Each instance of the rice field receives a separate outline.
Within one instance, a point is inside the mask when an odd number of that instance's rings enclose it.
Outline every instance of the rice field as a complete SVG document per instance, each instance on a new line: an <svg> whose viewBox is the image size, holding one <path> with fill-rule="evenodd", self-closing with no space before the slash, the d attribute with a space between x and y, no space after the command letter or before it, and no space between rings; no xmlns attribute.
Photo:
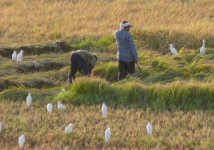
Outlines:
<svg viewBox="0 0 214 150"><path fill-rule="evenodd" d="M18 142L20 136L25 135L25 141L23 149L213 149L214 132L213 111L214 102L213 65L214 52L213 37L213 0L207 0L198 1L192 0L187 1L177 0L172 1L162 0L147 1L127 0L40 0L36 1L18 0L1 0L0 4L1 8L0 13L0 56L0 121L1 125L0 140L0 149L20 149ZM119 23L124 20L128 20L134 26L131 31L137 47L140 70L136 67L136 74L127 76L123 81L117 82L118 68L116 56L117 48L113 34L115 30L119 28ZM77 78L72 86L68 83L69 59L70 52L77 49L84 49L98 56L98 62L92 73L91 77L87 78L78 73L76 74ZM23 60L19 63L11 59L12 50L20 51L21 49L25 50ZM105 143L105 132L106 128L111 128L111 137L109 143ZM178 51L179 55L171 55L169 48L170 41ZM108 110L107 116L103 118L101 110L102 103L106 103ZM203 38L206 40L206 54L199 53ZM27 93L31 93L33 101L28 108L26 102ZM146 126L148 122L152 124L153 131L151 136L147 133ZM59 100L66 108L65 112L57 108L57 104ZM72 122L73 128L72 133L65 133L65 129ZM46 107L49 102L53 105L53 113L48 113ZM58 41L67 41L62 44Z"/></svg>
<svg viewBox="0 0 214 150"><path fill-rule="evenodd" d="M19 46L36 44L41 43L46 43L52 40L59 39L63 39L71 43L74 43L86 39L99 38L109 36L113 36L114 31L119 28L119 23L125 20L129 20L134 27L132 31L136 41L141 47L162 51L166 53L168 49L168 43L171 42L179 49L184 47L197 49L202 44L202 40L205 38L207 47L213 47L213 40L214 30L213 32L214 18L213 10L214 2L211 0L203 0L199 1L193 0L176 0L172 1L164 0L155 0L151 1L143 0L140 1L136 0L74 0L70 1L66 0L39 0L35 1L21 0L2 0L0 3L1 8L0 13L1 18L0 25L1 26L0 33L0 46Z"/></svg>
<svg viewBox="0 0 214 150"><path fill-rule="evenodd" d="M61 110L57 109L57 103L53 102L53 113L49 114L46 109L46 103L33 100L33 103L29 109L26 108L26 103L24 102L2 101L0 106L5 108L1 110L0 116L2 119L1 143L0 141L1 148L8 149L19 149L18 140L20 135L24 134L26 138L24 149L105 149L213 149L213 111L205 112L200 110L190 111L175 110L171 111L164 110L162 111L151 111L149 108L144 110L133 107L134 108L128 108L120 106L114 108L109 104L107 117L103 117L101 111L101 105L97 105L85 106L87 105L75 106L68 102L64 104L67 109L64 113ZM105 131L108 127L111 128L112 133L109 144L106 143L104 136ZM152 136L149 136L146 130L146 126L149 121L153 126L153 131ZM71 122L73 125L73 132L65 134L64 130Z"/></svg>

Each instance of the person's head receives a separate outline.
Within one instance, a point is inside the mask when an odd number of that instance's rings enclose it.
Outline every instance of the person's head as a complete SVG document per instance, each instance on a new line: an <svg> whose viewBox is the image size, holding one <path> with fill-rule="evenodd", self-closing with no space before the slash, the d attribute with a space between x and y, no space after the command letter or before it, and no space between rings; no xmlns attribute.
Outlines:
<svg viewBox="0 0 214 150"><path fill-rule="evenodd" d="M130 27L132 27L131 24L127 21L123 21L120 25L120 29L123 30L125 30L129 32L130 31Z"/></svg>
<svg viewBox="0 0 214 150"><path fill-rule="evenodd" d="M92 55L96 58L96 62L97 60L97 56L96 55Z"/></svg>

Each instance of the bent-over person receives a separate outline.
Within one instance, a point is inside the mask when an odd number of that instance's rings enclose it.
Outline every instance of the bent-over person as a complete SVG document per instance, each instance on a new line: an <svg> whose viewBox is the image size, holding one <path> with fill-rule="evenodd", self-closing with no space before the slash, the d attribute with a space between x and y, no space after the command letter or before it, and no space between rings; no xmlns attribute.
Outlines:
<svg viewBox="0 0 214 150"><path fill-rule="evenodd" d="M68 75L69 81L71 84L74 81L75 77L75 75L77 71L86 76L90 76L91 74L92 69L95 67L97 59L97 57L96 55L92 55L92 54L84 50L79 50L72 52L70 55L70 60L71 64L70 67L70 71Z"/></svg>

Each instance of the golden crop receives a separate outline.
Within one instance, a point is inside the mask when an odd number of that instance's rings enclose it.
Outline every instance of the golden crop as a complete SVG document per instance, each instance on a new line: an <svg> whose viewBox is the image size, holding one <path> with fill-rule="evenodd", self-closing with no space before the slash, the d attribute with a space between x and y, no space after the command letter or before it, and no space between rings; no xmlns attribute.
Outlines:
<svg viewBox="0 0 214 150"><path fill-rule="evenodd" d="M205 112L198 110L187 112L181 110L167 111L151 111L150 109L142 110L142 109L119 107L114 109L112 106L108 106L108 112L106 118L102 116L101 109L101 105L91 106L82 105L80 106L75 106L68 103L63 103L67 109L64 113L57 108L57 103L53 101L53 114L48 114L46 107L46 103L33 100L33 102L29 109L26 108L26 102L9 102L5 101L1 102L1 109L0 113L2 128L0 146L4 149L18 149L18 137L23 134L27 138L23 149L100 149L104 148L117 149L166 149L189 149L193 148L198 149L213 149L213 112ZM110 140L109 145L105 142L104 133L109 126L112 130L112 134ZM153 133L151 137L148 134L146 130L146 126L149 121L153 126ZM71 134L65 134L64 130L71 122L73 125L73 130Z"/></svg>
<svg viewBox="0 0 214 150"><path fill-rule="evenodd" d="M213 10L214 6L214 2L211 0L203 0L199 1L191 0L187 1L177 0L173 1L165 0L155 0L151 1L143 0L140 1L136 0L109 0L105 1L93 0L76 0L72 1L64 0L38 0L34 1L22 0L2 0L0 3L1 8L0 13L1 20L0 23L0 36L1 46L22 45L34 44L47 42L51 40L59 38L69 40L77 38L87 38L102 37L111 35L113 36L114 31L119 28L119 23L124 20L128 20L140 33L144 35L143 31L147 31L154 34L160 32L167 32L168 36L173 40L177 39L177 43L186 41L185 45L191 45L193 38L200 38L209 39L213 36L214 16Z"/></svg>

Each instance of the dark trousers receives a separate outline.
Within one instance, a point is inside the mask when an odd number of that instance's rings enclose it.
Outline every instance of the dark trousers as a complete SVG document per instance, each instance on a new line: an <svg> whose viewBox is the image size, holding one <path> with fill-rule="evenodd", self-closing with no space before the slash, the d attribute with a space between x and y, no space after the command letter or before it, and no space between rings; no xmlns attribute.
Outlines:
<svg viewBox="0 0 214 150"><path fill-rule="evenodd" d="M81 69L81 71L82 69L85 76L91 75L90 74L89 69L87 65L85 60L80 56L79 55L74 53L75 54L71 54L70 56L70 60L71 64L70 67L70 71L68 75L69 81L71 84L73 79L74 82L75 76L75 75L77 71L78 65Z"/></svg>
<svg viewBox="0 0 214 150"><path fill-rule="evenodd" d="M119 60L118 64L119 66L119 68L118 81L123 80L125 77L126 79L127 74L129 73L130 74L134 74L135 72L135 65L134 61L132 62L126 62Z"/></svg>

